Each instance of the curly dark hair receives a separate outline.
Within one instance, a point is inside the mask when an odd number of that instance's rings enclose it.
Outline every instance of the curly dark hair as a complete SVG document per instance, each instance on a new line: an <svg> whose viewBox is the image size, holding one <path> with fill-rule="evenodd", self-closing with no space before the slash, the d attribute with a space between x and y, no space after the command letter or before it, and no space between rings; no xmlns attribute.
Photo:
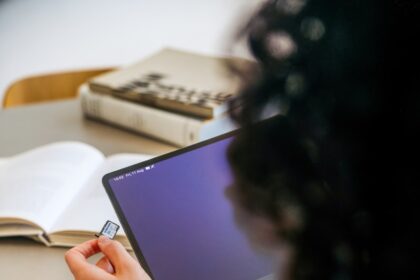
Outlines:
<svg viewBox="0 0 420 280"><path fill-rule="evenodd" d="M418 241L416 205L420 199L414 189L417 185L415 165L419 142L416 134L420 128L418 83L419 77L419 42L415 39L419 34L419 6L416 1L386 1L360 0L344 1L290 0L267 1L238 34L237 40L246 39L250 52L257 62L255 68L240 69L230 64L231 69L242 78L242 93L229 104L232 118L245 129L230 146L229 156L242 206L250 212L267 217L278 226L278 236L292 245L295 252L291 270L292 279L323 279L400 278L410 275L416 270L415 254ZM291 209L297 209L299 223L285 226ZM283 114L268 121L253 125L274 109Z"/></svg>

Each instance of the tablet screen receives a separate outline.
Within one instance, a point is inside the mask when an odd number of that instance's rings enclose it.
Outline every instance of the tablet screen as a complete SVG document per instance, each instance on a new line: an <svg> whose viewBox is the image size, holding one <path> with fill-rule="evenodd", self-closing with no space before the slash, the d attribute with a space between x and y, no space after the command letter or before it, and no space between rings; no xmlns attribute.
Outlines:
<svg viewBox="0 0 420 280"><path fill-rule="evenodd" d="M224 280L242 280L271 279L272 266L269 260L253 251L247 241L245 236L235 224L232 207L224 192L226 187L232 183L232 177L226 157L226 150L233 137L229 137L171 157L149 163L145 166L108 178L108 185L114 204L118 204L121 218L129 229L131 240L137 244L154 278L158 280Z"/></svg>

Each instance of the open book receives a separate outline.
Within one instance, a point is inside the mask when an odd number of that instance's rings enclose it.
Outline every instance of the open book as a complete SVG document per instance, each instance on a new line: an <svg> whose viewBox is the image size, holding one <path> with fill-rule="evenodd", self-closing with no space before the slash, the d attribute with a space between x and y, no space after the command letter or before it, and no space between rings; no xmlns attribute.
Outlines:
<svg viewBox="0 0 420 280"><path fill-rule="evenodd" d="M0 158L0 237L13 236L26 236L41 242L49 246L73 246L89 239L94 238L94 234L100 231L106 219L119 223L118 219L103 187L101 181L103 175L111 171L143 161L150 158L150 156L135 154L117 154L106 158L102 153L95 148L86 144L77 142L59 142L40 147L9 158ZM116 239L123 243L126 248L131 247L121 227Z"/></svg>

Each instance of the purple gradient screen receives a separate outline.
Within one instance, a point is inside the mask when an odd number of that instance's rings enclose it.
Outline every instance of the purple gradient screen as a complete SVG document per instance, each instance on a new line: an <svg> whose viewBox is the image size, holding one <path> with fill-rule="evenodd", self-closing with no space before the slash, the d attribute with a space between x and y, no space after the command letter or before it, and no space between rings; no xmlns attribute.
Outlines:
<svg viewBox="0 0 420 280"><path fill-rule="evenodd" d="M231 184L232 177L225 153L231 137L156 163L148 170L133 172L127 176L111 178L109 183L127 221L155 279L160 280L224 280L255 280L272 273L271 263L265 258L252 251L244 235L236 226L231 205L224 193L225 188Z"/></svg>

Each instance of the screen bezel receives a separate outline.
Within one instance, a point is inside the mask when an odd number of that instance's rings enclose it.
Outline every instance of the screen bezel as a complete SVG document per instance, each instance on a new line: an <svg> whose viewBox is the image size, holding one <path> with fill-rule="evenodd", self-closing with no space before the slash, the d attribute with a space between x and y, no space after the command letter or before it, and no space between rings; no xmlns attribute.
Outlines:
<svg viewBox="0 0 420 280"><path fill-rule="evenodd" d="M152 279L155 279L151 270L139 246L128 222L118 202L109 182L111 179L133 171L177 156L203 147L239 134L240 129L235 130L207 140L182 148L176 150L153 158L109 173L105 174L102 179L102 183L119 219L136 256L142 266Z"/></svg>

